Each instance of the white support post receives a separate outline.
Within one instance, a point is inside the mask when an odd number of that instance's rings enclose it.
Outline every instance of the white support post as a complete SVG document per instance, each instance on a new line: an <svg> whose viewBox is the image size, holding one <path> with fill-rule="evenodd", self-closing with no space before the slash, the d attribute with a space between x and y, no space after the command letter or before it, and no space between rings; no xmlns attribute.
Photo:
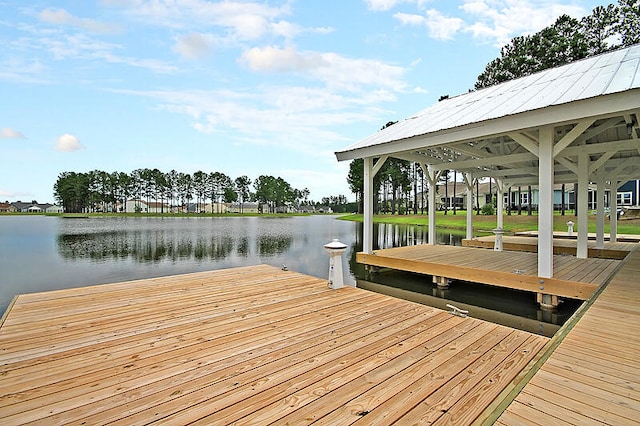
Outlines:
<svg viewBox="0 0 640 426"><path fill-rule="evenodd" d="M466 189L466 239L468 240L473 238L473 179L471 173L463 173Z"/></svg>
<svg viewBox="0 0 640 426"><path fill-rule="evenodd" d="M497 229L503 229L504 216L504 200L503 187L504 187L502 179L495 179L497 190L496 210L497 220Z"/></svg>
<svg viewBox="0 0 640 426"><path fill-rule="evenodd" d="M439 174L429 165L427 168L427 176L429 185L428 206L428 245L435 245L436 243L436 185Z"/></svg>
<svg viewBox="0 0 640 426"><path fill-rule="evenodd" d="M538 215L538 277L549 278L553 277L553 219L554 195L553 191L554 177L554 169L553 148L554 136L553 127L549 126L540 129L539 140L539 192Z"/></svg>
<svg viewBox="0 0 640 426"><path fill-rule="evenodd" d="M610 235L609 242L617 242L617 197L618 181L616 176L611 178L611 184L610 195L611 199L610 206Z"/></svg>
<svg viewBox="0 0 640 426"><path fill-rule="evenodd" d="M369 254L373 253L373 180L374 176L373 169L373 158L369 157L364 158L364 201L363 212L364 216L363 231L363 252Z"/></svg>
<svg viewBox="0 0 640 426"><path fill-rule="evenodd" d="M588 241L588 192L589 158L587 153L583 152L578 155L578 187L577 202L579 203L578 208L578 219L577 253L576 258L588 258L588 249L587 245Z"/></svg>
<svg viewBox="0 0 640 426"><path fill-rule="evenodd" d="M604 220L605 198L605 188L606 184L605 181L604 166L597 170L597 201L596 212L596 248L600 249L604 249Z"/></svg>

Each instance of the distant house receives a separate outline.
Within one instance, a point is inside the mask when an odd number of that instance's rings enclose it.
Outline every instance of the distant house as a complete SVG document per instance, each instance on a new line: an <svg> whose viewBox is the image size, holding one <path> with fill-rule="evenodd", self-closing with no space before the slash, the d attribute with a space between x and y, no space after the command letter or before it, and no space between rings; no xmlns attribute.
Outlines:
<svg viewBox="0 0 640 426"><path fill-rule="evenodd" d="M315 207L312 205L301 205L300 207L299 205L298 211L302 213L315 213Z"/></svg>
<svg viewBox="0 0 640 426"><path fill-rule="evenodd" d="M3 202L5 203L0 203L0 213L9 213L14 212L17 210L16 209L12 204L8 202Z"/></svg>
<svg viewBox="0 0 640 426"><path fill-rule="evenodd" d="M617 203L619 207L640 206L640 179L632 180L627 182L618 188L617 195Z"/></svg>
<svg viewBox="0 0 640 426"><path fill-rule="evenodd" d="M18 201L11 204L8 210L0 210L1 211L19 212L28 213L61 213L64 211L62 207L55 204L31 202L29 203Z"/></svg>
<svg viewBox="0 0 640 426"><path fill-rule="evenodd" d="M327 214L333 213L333 211L331 207L329 206L317 206L314 210L318 213L329 213Z"/></svg>
<svg viewBox="0 0 640 426"><path fill-rule="evenodd" d="M539 203L539 191L537 186L531 186L531 193L528 186L515 187L503 191L505 209L509 207L513 210L517 209L519 205L523 209L527 209L530 203L533 210L537 210ZM456 182L454 198L454 183L449 181L445 197L445 185L437 185L438 208L452 210L454 205L458 209L466 209L466 185L462 182ZM632 180L625 183L617 189L617 207L634 206L640 206L640 180ZM474 208L476 208L476 195L478 199L477 205L481 208L484 204L491 203L497 192L495 184L491 185L486 181L473 186ZM566 184L564 188L564 209L575 209L575 196L573 184ZM587 207L594 211L597 207L597 186L589 183ZM561 210L563 201L561 184L555 184L553 188L554 194L554 210ZM605 207L609 207L611 203L611 190L605 190Z"/></svg>
<svg viewBox="0 0 640 426"><path fill-rule="evenodd" d="M151 201L148 202L143 200L137 199L131 199L126 201L124 212L129 212L156 213L170 213L170 208L168 204L159 202Z"/></svg>
<svg viewBox="0 0 640 426"><path fill-rule="evenodd" d="M260 213L260 207L259 203L255 202L246 202L241 205L240 203L232 203L227 211L230 213L240 213L255 214Z"/></svg>
<svg viewBox="0 0 640 426"><path fill-rule="evenodd" d="M215 202L217 203L208 203L204 205L204 213L208 213L221 214L227 213L229 211L231 204L229 203L221 203ZM202 205L201 208L202 210Z"/></svg>

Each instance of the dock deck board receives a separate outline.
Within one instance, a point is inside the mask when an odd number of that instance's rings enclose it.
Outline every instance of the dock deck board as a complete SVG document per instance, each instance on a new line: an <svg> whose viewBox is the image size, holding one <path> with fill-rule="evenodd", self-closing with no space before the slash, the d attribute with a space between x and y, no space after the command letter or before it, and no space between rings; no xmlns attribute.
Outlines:
<svg viewBox="0 0 640 426"><path fill-rule="evenodd" d="M576 424L637 425L640 421L640 379L637 372L640 367L640 274L640 250L635 249L624 261L620 269L580 318L568 331L559 344L502 414L496 423L506 425L515 423L525 425L548 424Z"/></svg>
<svg viewBox="0 0 640 426"><path fill-rule="evenodd" d="M525 371L549 339L475 319L458 317L437 309L356 288L329 290L325 280L263 265L24 295L16 298L0 327L0 424L147 424L157 422L209 424L286 424L349 424L357 422L383 424L426 418L468 425L484 413L492 400Z"/></svg>
<svg viewBox="0 0 640 426"><path fill-rule="evenodd" d="M602 248L597 248L596 240L587 240L587 255L590 257L621 260L631 251L637 246L638 242L613 242L605 241ZM537 236L503 236L502 240L503 249L507 251L514 251L537 252L538 248L538 240ZM570 255L575 256L577 251L577 239L555 237L553 240L554 255ZM484 236L471 239L462 239L462 246L469 247L493 249L495 242L495 236Z"/></svg>
<svg viewBox="0 0 640 426"><path fill-rule="evenodd" d="M610 259L579 259L574 257L558 255L553 255L554 277L541 279L537 275L537 254L523 251L506 251L498 252L479 248L424 244L420 245L377 250L373 254L357 253L357 261L362 264L443 277L510 288L538 293L542 293L583 300L587 300L615 271L621 261Z"/></svg>

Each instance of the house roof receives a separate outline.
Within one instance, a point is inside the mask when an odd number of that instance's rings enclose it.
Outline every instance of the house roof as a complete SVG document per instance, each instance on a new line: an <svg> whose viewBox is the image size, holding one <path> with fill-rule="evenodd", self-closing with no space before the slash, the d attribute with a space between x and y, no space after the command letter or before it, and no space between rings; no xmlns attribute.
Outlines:
<svg viewBox="0 0 640 426"><path fill-rule="evenodd" d="M607 154L607 171L615 172L622 179L640 174L640 149L638 120L640 113L640 44L586 59L441 101L336 153L338 161L387 155L431 165L436 169L454 169L471 173L477 176L492 176L504 179L512 184L537 183L537 157L535 153L539 131L542 127L553 126L555 131L555 143L561 143L562 153L556 159L556 181L574 182L578 154L585 148L593 161ZM569 143L562 138L570 135Z"/></svg>

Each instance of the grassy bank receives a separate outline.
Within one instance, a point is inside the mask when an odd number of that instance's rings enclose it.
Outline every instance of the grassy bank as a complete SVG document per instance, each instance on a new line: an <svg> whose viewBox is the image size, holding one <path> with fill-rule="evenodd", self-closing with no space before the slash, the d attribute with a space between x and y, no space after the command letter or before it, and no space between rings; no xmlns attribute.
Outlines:
<svg viewBox="0 0 640 426"><path fill-rule="evenodd" d="M534 231L538 229L537 215L521 215L504 215L504 229L509 233L529 231ZM436 224L439 229L465 230L466 224L466 212L459 210L455 216L450 212L446 215L441 212L436 212ZM415 225L428 226L428 215L374 215L374 222L385 223ZM474 233L490 232L497 225L497 217L493 215L473 215L473 225ZM640 234L640 219L633 220L618 220L618 234ZM567 221L574 221L574 230L577 230L577 217L573 215L562 216L558 213L554 218L554 231L567 231ZM352 214L339 217L343 220L363 222L363 215ZM589 232L596 233L596 216L591 213L588 217L589 223ZM609 220L605 219L605 232L609 233Z"/></svg>

